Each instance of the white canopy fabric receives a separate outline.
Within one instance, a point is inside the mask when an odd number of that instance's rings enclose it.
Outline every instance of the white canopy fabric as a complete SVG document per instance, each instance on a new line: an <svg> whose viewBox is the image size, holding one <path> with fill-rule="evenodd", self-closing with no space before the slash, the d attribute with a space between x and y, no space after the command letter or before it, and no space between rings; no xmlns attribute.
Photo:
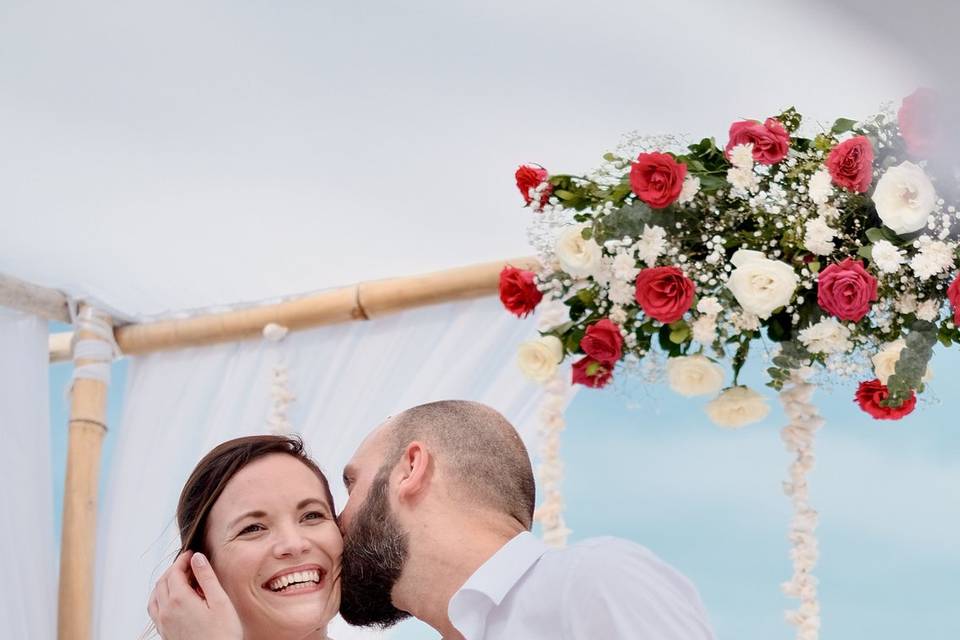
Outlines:
<svg viewBox="0 0 960 640"><path fill-rule="evenodd" d="M899 99L930 79L917 70L931 24L947 7L911 8L910 20L885 19L882 4L844 10L838 3L689 0L655 4L621 0L589 3L545 0L468 3L431 0L414 3L263 3L207 2L121 3L93 0L86 2L7 2L0 12L0 87L0 208L5 221L0 240L0 272L91 298L132 319L268 299L396 275L410 274L530 253L524 233L527 217L511 178L517 163L539 162L556 172L585 173L628 130L724 137L732 120L772 115L792 104L815 119L869 115L882 101Z"/></svg>
<svg viewBox="0 0 960 640"><path fill-rule="evenodd" d="M339 479L343 467L365 435L392 414L427 401L452 398L474 399L493 405L511 419L531 447L535 428L535 410L542 392L539 386L525 380L512 363L518 342L529 337L534 325L506 315L496 300L480 300L409 311L373 322L323 328L289 335L281 344L256 342L163 353L133 359L128 374L125 405L107 481L99 534L95 636L102 640L127 640L147 629L146 600L155 580L169 565L178 540L174 514L181 486L198 460L216 444L236 436L267 432L272 371L281 357L289 369L290 389L297 397L288 415L329 478L339 509L346 498ZM343 625L330 631L339 640L368 637Z"/></svg>
<svg viewBox="0 0 960 640"><path fill-rule="evenodd" d="M7 578L0 589L0 618L5 638L53 638L56 626L56 600L57 552L54 543L54 525L49 416L49 392L46 321L0 307L0 430L4 439L0 451L0 464L5 480L0 496L0 511L5 521L0 530L0 560Z"/></svg>

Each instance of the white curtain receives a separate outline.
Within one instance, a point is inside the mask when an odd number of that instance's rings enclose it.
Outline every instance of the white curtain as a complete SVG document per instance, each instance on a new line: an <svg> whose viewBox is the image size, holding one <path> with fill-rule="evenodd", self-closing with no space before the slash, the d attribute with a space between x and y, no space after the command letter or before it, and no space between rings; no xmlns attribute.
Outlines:
<svg viewBox="0 0 960 640"><path fill-rule="evenodd" d="M50 440L47 324L45 320L0 307L0 431L4 440L0 446L0 464L5 482L0 494L0 511L4 519L4 526L0 528L0 556L5 577L0 586L0 636L12 638L53 638L55 634L56 606L57 551L55 545Z"/></svg>
<svg viewBox="0 0 960 640"><path fill-rule="evenodd" d="M518 427L532 450L540 388L521 377L514 362L517 344L535 333L532 321L520 321L506 313L495 298L418 309L380 319L290 334L280 345L259 341L155 354L131 360L123 413L108 478L99 534L96 619L97 638L123 640L137 637L147 626L146 599L155 579L169 564L176 547L175 505L183 482L199 458L219 442L241 435L266 432L271 370L281 358L289 369L291 391L298 397L288 412L295 429L304 436L310 451L328 475L339 507L345 499L339 480L343 466L365 435L391 414L426 401L454 398L475 399L498 408ZM330 634L338 640L381 637L348 628L338 620Z"/></svg>

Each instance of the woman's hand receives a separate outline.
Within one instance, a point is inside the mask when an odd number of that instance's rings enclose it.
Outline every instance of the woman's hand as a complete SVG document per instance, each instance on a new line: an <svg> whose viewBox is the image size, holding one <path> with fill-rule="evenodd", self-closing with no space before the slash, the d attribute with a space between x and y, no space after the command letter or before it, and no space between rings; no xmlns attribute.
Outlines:
<svg viewBox="0 0 960 640"><path fill-rule="evenodd" d="M243 634L241 623L235 609L220 584L209 562L203 554L188 551L181 554L170 569L165 572L157 582L149 601L148 612L163 640L242 640ZM191 570L199 586L199 592L190 585Z"/></svg>

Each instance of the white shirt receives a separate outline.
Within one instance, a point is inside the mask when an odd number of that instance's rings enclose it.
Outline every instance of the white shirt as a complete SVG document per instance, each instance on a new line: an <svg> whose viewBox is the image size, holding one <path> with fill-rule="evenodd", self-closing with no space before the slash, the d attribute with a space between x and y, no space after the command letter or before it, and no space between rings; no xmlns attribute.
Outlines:
<svg viewBox="0 0 960 640"><path fill-rule="evenodd" d="M479 568L451 598L448 607L449 620L467 640L713 640L714 636L698 593L692 583L645 548L629 541L610 537L590 539L560 550L551 549L530 533L524 532L515 537Z"/></svg>

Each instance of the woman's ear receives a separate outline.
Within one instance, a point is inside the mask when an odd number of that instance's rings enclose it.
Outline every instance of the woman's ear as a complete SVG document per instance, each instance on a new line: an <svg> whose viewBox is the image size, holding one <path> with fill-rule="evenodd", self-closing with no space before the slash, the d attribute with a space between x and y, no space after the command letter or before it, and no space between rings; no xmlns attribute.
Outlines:
<svg viewBox="0 0 960 640"><path fill-rule="evenodd" d="M422 496L427 488L432 477L432 456L426 445L418 441L413 441L406 446L401 459L397 487L397 497L402 502L406 500L415 500Z"/></svg>

